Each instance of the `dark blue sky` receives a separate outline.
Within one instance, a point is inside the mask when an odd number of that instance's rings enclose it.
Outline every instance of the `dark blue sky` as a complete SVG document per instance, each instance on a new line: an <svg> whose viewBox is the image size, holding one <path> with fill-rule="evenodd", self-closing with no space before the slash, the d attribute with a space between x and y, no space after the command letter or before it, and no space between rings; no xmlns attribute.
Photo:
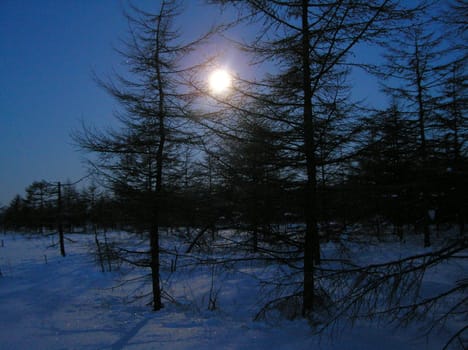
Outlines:
<svg viewBox="0 0 468 350"><path fill-rule="evenodd" d="M23 194L26 186L36 180L60 181L75 180L83 175L85 171L80 162L81 156L72 146L69 135L71 130L78 127L80 119L100 121L110 120L114 102L92 81L92 71L105 72L113 65L118 65L119 59L111 46L118 44L118 37L126 32L126 23L123 19L121 2L113 0L38 1L0 0L0 204L6 205L16 193Z"/></svg>
<svg viewBox="0 0 468 350"><path fill-rule="evenodd" d="M0 0L0 206L7 205L16 194L24 195L24 189L34 181L75 181L86 174L82 161L85 155L77 151L70 138L71 131L80 128L81 120L101 127L111 124L114 119L113 112L119 106L92 80L93 70L100 77L111 75L114 68L118 70L121 59L114 49L121 47L120 39L125 37L128 27L123 11L129 2L122 0ZM217 9L205 5L203 1L189 0L186 10L180 19L181 29L193 38L221 19ZM359 97L365 97L376 93L375 84L361 77L355 84L359 84ZM241 58L232 52L227 54L226 64L239 67ZM139 0L134 2L138 6L151 4L157 6L155 2ZM247 65L243 65L243 74L249 74Z"/></svg>
<svg viewBox="0 0 468 350"><path fill-rule="evenodd" d="M15 194L24 194L24 188L34 181L44 179L48 181L74 181L86 174L82 163L83 155L76 151L70 138L70 132L80 127L81 120L103 126L111 123L113 110L117 107L112 99L93 82L92 71L103 77L112 73L113 68L117 69L121 60L114 48L120 46L119 39L125 37L128 27L122 12L128 1L109 0L0 0L0 205L7 205ZM194 32L214 21L216 16L210 15L209 9L200 6L195 2L189 2L190 6L182 19L183 23L190 26ZM136 5L149 2L136 1Z"/></svg>

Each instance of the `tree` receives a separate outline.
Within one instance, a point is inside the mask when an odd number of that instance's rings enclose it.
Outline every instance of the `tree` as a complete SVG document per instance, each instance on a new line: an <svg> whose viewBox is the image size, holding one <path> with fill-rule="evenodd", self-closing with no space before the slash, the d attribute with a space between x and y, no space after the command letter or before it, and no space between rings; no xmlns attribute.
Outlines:
<svg viewBox="0 0 468 350"><path fill-rule="evenodd" d="M67 224L69 232L73 232L75 228L82 226L81 227L83 228L85 224L86 206L84 199L78 191L75 186L75 184L71 184L68 180L67 183L63 184L63 191L62 195L63 199L63 206L64 222Z"/></svg>
<svg viewBox="0 0 468 350"><path fill-rule="evenodd" d="M346 75L346 65L349 55L358 43L368 41L393 29L394 25L412 12L397 8L399 3L392 1L342 1L334 2L301 0L288 2L280 1L261 1L251 0L243 2L231 2L247 11L246 18L263 24L252 41L244 46L245 50L253 53L257 62L263 62L275 67L274 73L268 75L266 79L260 83L253 82L254 92L249 91L249 95L269 106L270 113L263 117L275 121L290 140L288 149L291 159L295 160L296 168L303 180L303 206L306 228L303 245L304 258L302 308L303 316L308 315L312 311L314 304L314 265L320 264L320 246L318 230L318 167L322 161L319 151L323 141L323 128L329 125L326 121L330 116L336 116L336 97L343 97L340 85L335 83ZM228 1L218 1L222 3L231 3Z"/></svg>
<svg viewBox="0 0 468 350"><path fill-rule="evenodd" d="M52 191L50 184L43 180L41 181L36 181L34 182L26 188L26 201L31 210L32 218L32 224L34 228L39 229L40 232L43 233L44 226L48 223L47 212L48 203L50 203Z"/></svg>
<svg viewBox="0 0 468 350"><path fill-rule="evenodd" d="M190 102L188 96L182 92L181 74L188 72L189 67L183 65L183 60L193 49L196 43L183 44L177 31L173 29L173 22L182 9L177 1L162 1L158 13L154 14L132 7L133 14L128 16L131 27L129 40L125 51L120 51L129 67L129 77L118 75L113 81L107 82L98 79L100 85L118 101L125 112L118 115L121 128L117 130L98 131L86 126L82 132L75 135L75 139L82 149L99 154L99 161L90 164L104 176L117 197L126 200L128 208L133 209L134 219L149 230L150 243L149 266L151 270L152 281L153 309L158 310L162 308L159 271L160 267L159 257L160 251L159 243L161 219L161 214L165 207L168 184L178 168L177 164L180 160L180 145L190 143L188 107Z"/></svg>
<svg viewBox="0 0 468 350"><path fill-rule="evenodd" d="M466 61L468 53L467 35L468 31L468 2L465 0L450 0L445 3L445 8L442 8L437 17L437 21L442 22L445 26L445 31L447 31L448 36L447 36L450 42L451 49L456 51L458 54L458 58L460 62Z"/></svg>
<svg viewBox="0 0 468 350"><path fill-rule="evenodd" d="M465 236L446 241L442 246L430 251L402 257L391 261L373 263L362 266L358 263L343 261L337 266L328 266L321 271L331 287L329 293L333 295L334 307L329 318L319 328L319 332L333 325L337 326L339 322L345 318L353 322L360 319L382 319L401 327L417 321L426 334L442 329L448 323L455 320L454 324L459 327L447 340L444 349L448 349L449 345L462 346L466 339L465 335L468 327L464 321L468 305L468 298L466 292L468 288L468 280L462 270L441 288L433 288L429 291L421 292L424 277L430 270L439 268L441 264L459 261L468 247L468 242Z"/></svg>
<svg viewBox="0 0 468 350"><path fill-rule="evenodd" d="M280 202L287 179L281 176L280 171L277 139L267 123L259 121L254 117L246 115L237 122L235 137L226 137L220 141L218 152L213 152L217 165L217 171L223 179L226 199L231 201L233 208L230 208L238 214L237 219L240 223L240 227L252 232L251 245L254 251L258 250L259 236L263 234L263 238L268 239L271 232L268 226L280 217Z"/></svg>
<svg viewBox="0 0 468 350"><path fill-rule="evenodd" d="M440 212L440 216L457 222L461 233L463 233L468 209L463 198L466 196L467 190L464 179L466 178L468 169L467 149L468 131L468 120L467 116L468 108L468 98L466 80L466 64L455 61L450 67L450 72L444 82L441 98L438 101L438 109L434 125L436 129L436 159L438 160L440 171L439 184L444 184L443 188L439 187L438 197L442 199L443 203L439 203Z"/></svg>
<svg viewBox="0 0 468 350"><path fill-rule="evenodd" d="M402 29L399 35L392 40L386 41L383 45L386 50L384 56L387 62L378 68L378 75L383 78L384 91L394 98L397 98L408 120L412 120L414 127L419 132L418 143L418 152L414 160L419 166L419 174L416 173L419 190L422 194L419 216L423 222L424 238L424 246L431 246L428 211L430 206L429 199L429 180L433 171L429 161L433 152L433 144L431 127L435 118L436 102L439 87L442 83L447 63L445 59L448 50L442 48L443 36L430 30L427 20L421 19L416 19L413 25Z"/></svg>
<svg viewBox="0 0 468 350"><path fill-rule="evenodd" d="M4 224L6 229L18 230L27 226L29 215L28 209L25 201L20 195L16 195L11 201L7 207L4 213Z"/></svg>
<svg viewBox="0 0 468 350"><path fill-rule="evenodd" d="M376 113L362 120L362 128L364 132L363 144L358 156L354 158L358 163L358 169L356 174L351 176L350 184L359 187L359 196L355 199L361 208L365 208L365 214L367 218L374 218L383 217L392 222L398 235L403 238L402 224L406 221L404 217L410 215L415 204L409 190L415 186L414 179L416 168L414 164L414 154L417 147L417 135L410 121L405 118L395 100L388 109ZM380 233L380 225L377 225L377 232Z"/></svg>

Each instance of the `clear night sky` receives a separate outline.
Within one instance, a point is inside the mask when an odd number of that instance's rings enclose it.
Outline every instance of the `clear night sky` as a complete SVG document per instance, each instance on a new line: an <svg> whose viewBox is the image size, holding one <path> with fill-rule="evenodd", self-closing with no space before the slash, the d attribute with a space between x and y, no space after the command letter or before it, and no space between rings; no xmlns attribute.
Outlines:
<svg viewBox="0 0 468 350"><path fill-rule="evenodd" d="M113 48L121 46L119 40L126 35L128 27L122 11L129 2L122 0L0 0L0 205L7 205L16 194L24 195L24 188L36 180L59 181L74 181L86 174L82 162L84 155L77 151L70 138L70 131L80 128L81 120L103 126L113 122L112 113L118 106L92 79L93 70L100 77L111 75L113 67L118 69L121 59ZM210 8L200 6L200 1L188 1L190 6L181 21L195 29L211 24L216 16L210 16ZM134 1L135 5L148 4L144 1Z"/></svg>

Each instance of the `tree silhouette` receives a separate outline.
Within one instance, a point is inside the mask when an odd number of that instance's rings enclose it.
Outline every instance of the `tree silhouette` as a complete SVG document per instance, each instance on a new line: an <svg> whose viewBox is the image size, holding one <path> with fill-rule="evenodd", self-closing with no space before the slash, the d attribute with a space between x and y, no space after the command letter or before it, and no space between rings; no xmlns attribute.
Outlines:
<svg viewBox="0 0 468 350"><path fill-rule="evenodd" d="M152 280L153 309L158 310L162 308L159 272L160 267L159 256L160 252L159 241L162 213L167 202L167 185L173 176L177 176L178 164L181 160L180 146L191 142L188 107L190 103L188 95L183 93L181 74L189 72L189 67L182 64L183 58L192 51L196 43L182 44L179 33L173 27L173 21L180 14L181 8L177 1L162 1L158 13L154 14L132 7L133 12L128 18L131 28L126 50L120 52L128 64L130 78L119 75L113 80L108 82L98 80L101 86L119 102L124 112L117 116L122 128L118 130L97 131L86 126L81 133L75 134L75 139L82 149L99 154L99 161L91 163L105 178L116 195L127 202L126 208L134 215L133 225L142 225L149 230L150 246L149 266L151 270Z"/></svg>

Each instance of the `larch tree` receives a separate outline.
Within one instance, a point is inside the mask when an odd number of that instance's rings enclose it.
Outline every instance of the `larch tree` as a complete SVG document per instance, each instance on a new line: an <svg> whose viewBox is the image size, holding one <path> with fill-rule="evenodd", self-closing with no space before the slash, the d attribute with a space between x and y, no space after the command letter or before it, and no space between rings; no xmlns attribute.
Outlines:
<svg viewBox="0 0 468 350"><path fill-rule="evenodd" d="M217 163L217 171L221 177L224 185L226 196L233 205L233 210L238 213L238 220L242 223L241 228L245 229L251 233L251 239L247 245L257 252L260 239L271 239L272 233L269 227L279 216L279 204L281 197L282 187L287 183L287 179L280 173L278 140L268 124L260 121L250 115L245 115L238 123L236 127L237 132L231 137L226 137L220 141L216 152L211 152Z"/></svg>
<svg viewBox="0 0 468 350"><path fill-rule="evenodd" d="M360 208L365 208L365 216L374 221L377 234L381 234L380 220L374 218L383 218L391 221L394 225L395 233L403 240L403 230L402 226L414 202L408 200L408 188L411 188L411 182L414 177L415 170L413 153L417 145L416 141L417 136L411 122L405 118L396 101L393 101L389 108L379 111L361 120L363 131L359 154L355 157L357 167L357 173L350 176L350 184L356 187L360 195L355 200Z"/></svg>
<svg viewBox="0 0 468 350"><path fill-rule="evenodd" d="M444 209L440 214L441 218L457 221L459 226L459 232L463 235L468 208L464 199L467 193L466 180L468 169L468 154L467 150L468 132L468 86L467 82L468 34L468 0L452 0L445 3L436 21L443 23L443 29L447 34L445 38L449 49L446 73L442 86L440 97L437 102L437 114L435 123L436 137L437 157L441 162L443 177L439 182L443 182L446 186L440 191L444 200L440 206Z"/></svg>
<svg viewBox="0 0 468 350"><path fill-rule="evenodd" d="M46 181L42 180L43 181L36 181L34 182L26 188L26 201L31 210L32 217L32 221L31 223L34 228L39 230L42 234L44 230L44 226L50 218L46 218L46 208L48 203L51 199L51 186Z"/></svg>
<svg viewBox="0 0 468 350"><path fill-rule="evenodd" d="M237 5L246 19L256 24L260 23L256 36L249 42L243 44L243 49L255 56L255 61L264 64L263 68L270 72L262 82L252 82L248 96L261 101L269 107L270 113L263 116L275 122L277 127L290 138L289 153L296 163L296 172L300 173L303 180L303 207L306 226L303 245L303 272L302 313L305 317L314 309L314 265L320 264L320 246L318 228L318 191L319 177L318 168L324 160L324 153L320 154L320 147L325 144L326 129L338 115L337 100L344 104L342 85L334 83L346 77L350 55L359 43L367 42L394 29L396 24L410 15L411 11L400 7L397 1L317 1L307 0L285 1L274 0L270 1L250 0L242 2L221 0L217 3ZM335 157L343 152L333 152L327 147L328 154ZM343 141L334 146L344 151ZM342 121L342 127L346 130L346 123Z"/></svg>
<svg viewBox="0 0 468 350"><path fill-rule="evenodd" d="M184 92L182 75L191 69L186 60L187 56L203 38L188 43L184 43L178 30L174 27L177 16L181 14L182 8L180 2L164 0L160 4L159 11L154 14L132 7L132 14L127 16L130 26L130 35L125 49L119 52L123 57L128 68L127 76L119 75L109 81L98 80L99 84L119 103L123 111L117 115L121 128L101 131L85 126L81 132L76 133L74 137L81 149L97 154L99 158L89 164L103 175L117 196L125 200L128 206L132 205L136 216L136 225L144 224L144 228L149 231L149 255L147 265L151 268L152 291L152 303L154 311L162 309L160 277L160 227L167 194L167 185L176 174L183 157L180 147L191 143L189 106L191 98Z"/></svg>
<svg viewBox="0 0 468 350"><path fill-rule="evenodd" d="M402 29L399 34L391 40L384 42L383 46L386 50L384 55L385 59L384 63L377 68L378 76L382 78L383 89L390 96L397 99L407 120L411 121L418 134L416 151L413 159L420 169L414 180L415 186L419 188L422 195L419 201L419 216L422 223L424 235L424 246L431 246L428 209L430 209L429 180L433 171L430 160L433 155L434 141L434 123L436 115L437 101L440 97L440 87L443 83L449 62L447 61L448 51L443 45L443 35L429 28L430 19L426 16L421 18L417 18L411 26Z"/></svg>

